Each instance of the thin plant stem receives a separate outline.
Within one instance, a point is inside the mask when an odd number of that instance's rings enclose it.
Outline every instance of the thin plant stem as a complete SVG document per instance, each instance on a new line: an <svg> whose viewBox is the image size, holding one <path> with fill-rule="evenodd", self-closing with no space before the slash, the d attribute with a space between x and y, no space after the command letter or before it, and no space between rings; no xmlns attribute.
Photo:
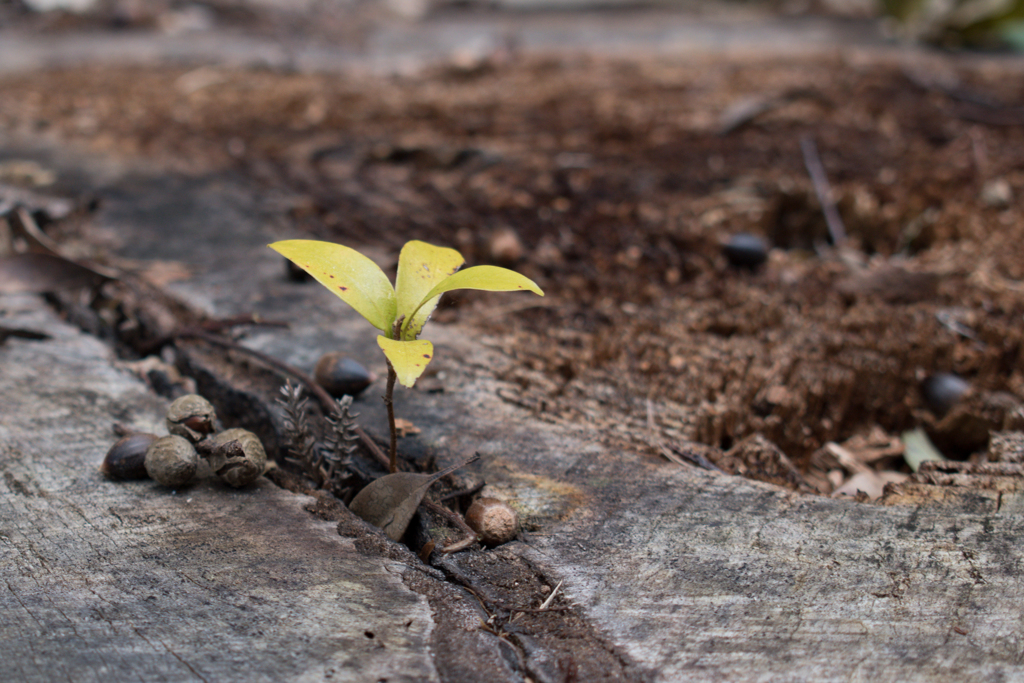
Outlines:
<svg viewBox="0 0 1024 683"><path fill-rule="evenodd" d="M397 473L397 430L393 402L393 395L397 374L390 361L387 361L388 375L384 400L387 410L390 432L389 468L391 473Z"/></svg>
<svg viewBox="0 0 1024 683"><path fill-rule="evenodd" d="M391 473L397 473L397 429L394 412L393 399L394 388L397 378L397 374L390 360L387 359L388 375L384 400L387 410L390 432L390 440L389 467ZM405 319L404 315L399 317L394 321L391 333L391 339L401 339L402 326Z"/></svg>

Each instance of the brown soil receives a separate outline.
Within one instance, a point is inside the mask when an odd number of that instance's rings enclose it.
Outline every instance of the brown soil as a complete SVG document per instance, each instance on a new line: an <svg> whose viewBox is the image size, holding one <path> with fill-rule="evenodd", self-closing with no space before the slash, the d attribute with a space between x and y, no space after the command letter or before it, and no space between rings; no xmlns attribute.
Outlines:
<svg viewBox="0 0 1024 683"><path fill-rule="evenodd" d="M510 384L503 398L534 408L540 417L597 429L611 442L649 449L695 440L709 445L708 456L730 471L758 472L721 452L758 433L788 456L800 474L774 474L789 486L831 491L826 465L811 456L829 441L887 443L902 430L934 421L921 400L920 381L932 372L956 371L979 392L1007 392L1015 403L1023 399L1024 221L1018 202L1024 189L1024 88L999 67L937 67L912 75L895 65L831 59L751 62L711 61L519 60L506 56L463 68L447 68L414 77L383 79L262 72L87 69L6 78L0 84L0 127L50 135L114 153L150 157L193 174L234 170L264 189L287 193L295 233L396 252L404 240L417 238L458 247L472 264L493 262L514 267L537 281L548 294L542 301L460 293L435 318L479 324L482 340L508 350L508 362L496 372ZM805 135L816 143L849 234L848 249L834 250L800 150ZM729 267L720 244L738 231L767 236L775 246L765 266L752 271ZM752 96L764 110L725 132L732 106ZM985 445L971 442L948 454L963 457ZM878 469L900 468L898 459L879 460Z"/></svg>

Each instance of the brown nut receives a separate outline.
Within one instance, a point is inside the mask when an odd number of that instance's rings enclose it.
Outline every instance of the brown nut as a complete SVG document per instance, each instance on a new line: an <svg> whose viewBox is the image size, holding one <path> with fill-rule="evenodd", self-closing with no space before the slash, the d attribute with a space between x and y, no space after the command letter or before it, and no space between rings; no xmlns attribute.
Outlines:
<svg viewBox="0 0 1024 683"><path fill-rule="evenodd" d="M519 527L518 512L507 503L498 499L485 497L479 499L472 503L465 516L466 523L479 534L483 543L489 546L496 546L513 540L518 533Z"/></svg>
<svg viewBox="0 0 1024 683"><path fill-rule="evenodd" d="M170 433L184 438L194 444L213 432L216 415L213 406L204 398L196 394L189 394L180 397L171 403L167 411L166 420L167 429Z"/></svg>
<svg viewBox="0 0 1024 683"><path fill-rule="evenodd" d="M149 476L164 486L177 487L187 483L195 476L198 466L198 455L192 444L183 437L175 435L171 435L157 439L152 443L146 453L145 460L145 468Z"/></svg>
<svg viewBox="0 0 1024 683"><path fill-rule="evenodd" d="M265 450L259 438L248 430L235 428L223 431L205 440L201 446L214 472L227 484L237 488L249 485L262 475L265 469L267 460Z"/></svg>
<svg viewBox="0 0 1024 683"><path fill-rule="evenodd" d="M338 398L347 395L355 397L370 385L374 380L374 375L358 362L339 353L330 352L323 355L316 364L314 371L314 377L316 382L333 397Z"/></svg>
<svg viewBox="0 0 1024 683"><path fill-rule="evenodd" d="M100 468L102 473L110 478L123 480L144 479L149 476L145 468L145 457L149 446L159 438L155 435L146 433L133 433L125 436L116 442L107 453Z"/></svg>
<svg viewBox="0 0 1024 683"><path fill-rule="evenodd" d="M490 258L496 263L507 266L511 266L521 260L525 254L525 249L523 243L518 234L512 227L500 227L492 233L488 241L488 249Z"/></svg>

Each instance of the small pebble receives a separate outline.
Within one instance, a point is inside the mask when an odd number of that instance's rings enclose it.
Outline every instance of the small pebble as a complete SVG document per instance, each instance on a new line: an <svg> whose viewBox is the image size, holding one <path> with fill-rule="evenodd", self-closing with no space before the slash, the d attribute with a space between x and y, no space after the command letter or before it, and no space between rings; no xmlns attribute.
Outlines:
<svg viewBox="0 0 1024 683"><path fill-rule="evenodd" d="M985 183L981 191L981 202L987 206L995 208L1004 209L1010 206L1013 200L1013 193L1010 184L1003 178L996 178Z"/></svg>
<svg viewBox="0 0 1024 683"><path fill-rule="evenodd" d="M754 269L766 262L768 255L768 246L762 238L748 233L738 233L730 238L728 242L723 246L723 252L732 267Z"/></svg>
<svg viewBox="0 0 1024 683"><path fill-rule="evenodd" d="M491 259L496 263L507 266L513 265L522 259L525 253L525 249L517 232L509 226L495 230L490 237L488 247Z"/></svg>
<svg viewBox="0 0 1024 683"><path fill-rule="evenodd" d="M970 383L953 373L937 373L926 378L922 384L922 393L926 404L931 411L940 418L950 411L970 388Z"/></svg>

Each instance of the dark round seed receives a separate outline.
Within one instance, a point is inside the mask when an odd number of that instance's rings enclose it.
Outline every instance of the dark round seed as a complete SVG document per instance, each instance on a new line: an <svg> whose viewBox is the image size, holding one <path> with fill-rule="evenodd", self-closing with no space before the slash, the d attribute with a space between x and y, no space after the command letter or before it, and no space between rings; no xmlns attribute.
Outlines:
<svg viewBox="0 0 1024 683"><path fill-rule="evenodd" d="M922 394L929 409L940 418L950 411L970 388L970 383L953 373L937 373L926 378L922 384Z"/></svg>
<svg viewBox="0 0 1024 683"><path fill-rule="evenodd" d="M125 436L115 443L108 452L101 466L101 471L110 478L123 480L142 479L149 478L145 466L145 460L146 452L150 445L158 439L156 435L144 433L134 433Z"/></svg>
<svg viewBox="0 0 1024 683"><path fill-rule="evenodd" d="M289 281L300 283L309 281L313 279L311 275L288 259L285 260L286 271L286 275Z"/></svg>
<svg viewBox="0 0 1024 683"><path fill-rule="evenodd" d="M732 267L754 269L766 262L768 255L768 246L762 238L748 233L738 233L730 238L728 242L723 245L723 251L728 261Z"/></svg>
<svg viewBox="0 0 1024 683"><path fill-rule="evenodd" d="M355 397L373 382L374 377L365 367L353 360L338 353L330 352L321 357L314 370L314 376L317 383L331 395L337 398L347 395Z"/></svg>

